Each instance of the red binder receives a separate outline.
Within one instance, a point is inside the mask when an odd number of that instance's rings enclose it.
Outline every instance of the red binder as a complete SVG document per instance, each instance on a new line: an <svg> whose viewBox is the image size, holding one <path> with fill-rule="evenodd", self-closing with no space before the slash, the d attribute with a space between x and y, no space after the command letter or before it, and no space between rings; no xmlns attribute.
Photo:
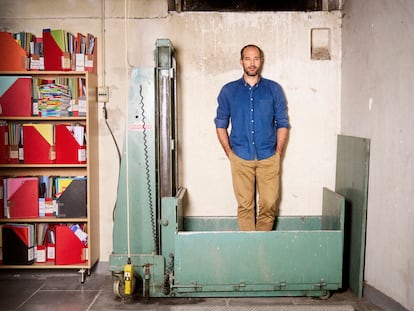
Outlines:
<svg viewBox="0 0 414 311"><path fill-rule="evenodd" d="M5 207L5 214L6 218L29 218L38 217L38 179L35 177L17 177L15 178L9 178L5 179L4 185L5 189L5 196L4 200L7 200Z"/></svg>
<svg viewBox="0 0 414 311"><path fill-rule="evenodd" d="M81 125L61 124L55 124L55 139L56 159L55 163L64 164L82 164L86 163L86 146L84 143L85 126Z"/></svg>
<svg viewBox="0 0 414 311"><path fill-rule="evenodd" d="M54 124L50 123L43 123L39 124L23 124L23 139L24 161L25 164L50 164L55 163L55 159L56 157L54 147Z"/></svg>
<svg viewBox="0 0 414 311"><path fill-rule="evenodd" d="M31 77L5 76L0 76L0 116L31 116L32 112L31 81Z"/></svg>
<svg viewBox="0 0 414 311"><path fill-rule="evenodd" d="M4 178L2 177L0 177L0 218L4 218Z"/></svg>
<svg viewBox="0 0 414 311"><path fill-rule="evenodd" d="M55 260L55 264L58 265L77 264L85 262L82 257L83 250L84 246L80 240L71 230L68 226L64 225L57 225L55 228L56 239Z"/></svg>
<svg viewBox="0 0 414 311"><path fill-rule="evenodd" d="M71 69L70 62L70 55L58 45L63 43L61 42L57 42L53 36L50 29L44 29L42 34L43 38L44 54L44 62L45 70L69 71ZM65 40L64 35L64 30L53 30L56 32L62 32L58 41ZM66 66L64 58L69 58L69 62L68 66Z"/></svg>
<svg viewBox="0 0 414 311"><path fill-rule="evenodd" d="M6 124L0 124L0 164L7 164L9 161L9 152L8 133L8 125Z"/></svg>
<svg viewBox="0 0 414 311"><path fill-rule="evenodd" d="M33 236L31 236L30 228L29 225L23 224L5 224L4 227L7 228L11 228L14 232L14 234L26 245L24 246L30 247L34 246Z"/></svg>

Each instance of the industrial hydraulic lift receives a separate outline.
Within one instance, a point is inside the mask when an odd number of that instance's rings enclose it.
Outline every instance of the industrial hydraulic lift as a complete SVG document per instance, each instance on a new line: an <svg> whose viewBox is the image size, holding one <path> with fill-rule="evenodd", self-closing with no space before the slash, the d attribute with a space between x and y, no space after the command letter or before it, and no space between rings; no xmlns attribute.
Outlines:
<svg viewBox="0 0 414 311"><path fill-rule="evenodd" d="M175 49L169 39L158 39L155 44L154 57L155 67L132 68L128 104L128 117L123 148L113 229L113 251L110 257L110 269L112 273L114 294L122 298L137 296L147 299L151 297L237 297L260 296L309 296L327 298L332 291L340 289L342 285L344 236L345 198L339 194L326 188L320 189L323 193L322 216L279 216L272 232L238 232L236 217L185 217L186 188L179 186L177 161L178 155L176 69Z"/></svg>

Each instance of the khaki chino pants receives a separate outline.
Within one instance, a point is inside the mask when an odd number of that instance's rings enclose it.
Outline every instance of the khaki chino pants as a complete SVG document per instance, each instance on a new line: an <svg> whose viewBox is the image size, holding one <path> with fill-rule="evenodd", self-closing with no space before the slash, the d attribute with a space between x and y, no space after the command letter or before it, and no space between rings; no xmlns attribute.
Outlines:
<svg viewBox="0 0 414 311"><path fill-rule="evenodd" d="M231 167L234 192L238 205L238 218L239 230L244 231L268 231L272 230L276 215L277 205L277 200L279 199L280 177L280 156L276 153L272 157L262 160L256 160L248 161L240 158L232 152L229 156ZM258 202L257 221L256 221L256 190L259 198Z"/></svg>

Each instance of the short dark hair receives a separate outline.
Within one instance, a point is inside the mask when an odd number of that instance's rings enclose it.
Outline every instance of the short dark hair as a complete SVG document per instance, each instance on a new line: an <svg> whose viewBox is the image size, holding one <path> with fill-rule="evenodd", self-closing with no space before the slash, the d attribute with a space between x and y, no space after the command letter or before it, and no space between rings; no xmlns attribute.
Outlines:
<svg viewBox="0 0 414 311"><path fill-rule="evenodd" d="M243 54L245 49L251 47L258 49L261 59L265 58L264 57L263 51L256 45L252 44L247 44L249 45L246 45L241 49L240 54L241 59L243 59Z"/></svg>

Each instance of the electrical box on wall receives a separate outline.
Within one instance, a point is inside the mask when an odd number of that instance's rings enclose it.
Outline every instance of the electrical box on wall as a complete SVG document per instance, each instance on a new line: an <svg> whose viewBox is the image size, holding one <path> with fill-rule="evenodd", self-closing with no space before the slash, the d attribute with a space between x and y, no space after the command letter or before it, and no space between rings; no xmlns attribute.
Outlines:
<svg viewBox="0 0 414 311"><path fill-rule="evenodd" d="M109 87L105 86L99 86L97 92L97 96L98 102L109 102Z"/></svg>

